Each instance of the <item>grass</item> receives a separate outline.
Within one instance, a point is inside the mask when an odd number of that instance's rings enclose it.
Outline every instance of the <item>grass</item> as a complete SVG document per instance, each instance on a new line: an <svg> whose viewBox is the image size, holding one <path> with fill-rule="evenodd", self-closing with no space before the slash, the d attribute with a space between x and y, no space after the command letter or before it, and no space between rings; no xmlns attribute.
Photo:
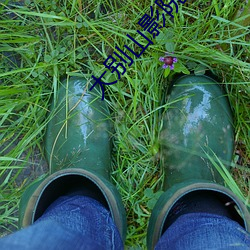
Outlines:
<svg viewBox="0 0 250 250"><path fill-rule="evenodd" d="M179 62L176 71L187 73L192 72L199 74L209 71L213 72L225 87L234 113L235 129L235 152L232 173L234 180L228 179L227 185L234 188L236 182L245 200L249 202L250 192L250 92L249 29L250 17L245 0L204 1L200 0L191 0L183 5L179 3L179 12L175 14L174 21L166 18L166 27L140 58L133 57L134 63L116 84L107 87L105 91L106 100L112 112L115 128L113 158L113 179L122 196L127 213L128 229L126 245L132 249L145 249L146 228L153 205L161 192L162 170L159 164L159 142L158 138L161 124L160 112L167 109L169 104L162 102L164 92L176 72L164 72L158 59L166 51L173 51ZM117 45L120 49L125 45L134 46L126 36L127 33L143 42L136 32L140 27L137 23L144 13L150 13L150 5L154 6L154 1L126 1L92 0L87 2L80 0L47 0L25 1L25 7L18 1L3 0L0 4L0 138L0 228L2 236L16 228L19 199L26 186L35 177L31 174L19 179L28 165L37 170L41 161L34 158L43 158L43 137L47 121L46 117L50 98L55 96L60 80L73 75L84 75L89 79L91 75L100 76L104 69L103 62L114 50ZM116 80L116 76L108 72L106 76L107 83Z"/></svg>

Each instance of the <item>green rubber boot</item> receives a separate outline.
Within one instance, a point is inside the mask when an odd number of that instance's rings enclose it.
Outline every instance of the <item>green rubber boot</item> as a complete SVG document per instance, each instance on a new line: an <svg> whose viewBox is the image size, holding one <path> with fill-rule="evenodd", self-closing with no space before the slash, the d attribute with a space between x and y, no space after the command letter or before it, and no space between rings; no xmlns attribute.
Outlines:
<svg viewBox="0 0 250 250"><path fill-rule="evenodd" d="M228 169L232 159L234 143L234 134L231 110L226 96L217 83L212 79L206 76L191 76L180 77L174 84L168 101L171 105L163 116L163 125L160 137L161 143L161 159L165 174L164 181L164 192L157 202L152 212L149 224L147 241L148 249L154 249L158 241L166 229L171 216L170 211L179 200L188 194L198 191L202 191L203 197L207 193L204 191L215 192L211 195L222 197L220 198L224 200L231 201L227 204L235 204L241 216L237 214L239 218L239 222L246 230L250 231L250 216L246 207L237 196L224 186L224 181L218 172L211 163L209 157L215 158L214 153L224 164Z"/></svg>
<svg viewBox="0 0 250 250"><path fill-rule="evenodd" d="M20 213L19 224L21 228L33 224L44 212L48 206L60 196L74 192L80 192L96 199L109 209L122 238L125 242L126 232L126 217L124 207L119 193L110 181L111 153L111 133L112 128L109 111L105 102L100 100L100 94L94 89L88 93L89 86L84 78L74 77L68 81L64 81L58 92L56 100L52 102L50 115L51 119L48 124L45 139L45 151L46 157L49 163L50 171L49 176L38 181L27 189L23 195L20 204Z"/></svg>

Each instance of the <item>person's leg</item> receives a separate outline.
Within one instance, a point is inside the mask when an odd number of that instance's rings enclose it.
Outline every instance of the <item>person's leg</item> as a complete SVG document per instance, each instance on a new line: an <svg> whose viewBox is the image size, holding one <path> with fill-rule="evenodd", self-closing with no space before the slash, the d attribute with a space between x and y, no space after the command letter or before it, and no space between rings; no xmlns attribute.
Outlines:
<svg viewBox="0 0 250 250"><path fill-rule="evenodd" d="M206 76L200 76L188 75L175 80L168 98L169 105L162 117L163 122L160 135L161 155L161 163L164 173L163 188L164 192L157 202L152 212L148 228L147 241L148 249L153 250L158 243L158 249L226 249L233 244L249 244L249 240L244 242L246 231L250 233L250 214L246 206L238 196L225 186L225 181L222 177L222 173L227 175L230 168L234 147L234 134L232 112L225 93L217 82ZM198 217L202 214L212 214L211 217ZM195 217L190 218L191 214Z"/></svg>
<svg viewBox="0 0 250 250"><path fill-rule="evenodd" d="M88 89L88 81L83 77L72 77L62 82L50 107L51 118L47 126L44 140L45 144L45 155L50 167L50 173L45 177L34 182L26 189L21 198L19 212L19 228L32 227L17 234L24 238L28 237L32 244L43 245L45 249L50 245L49 249L62 249L121 249L122 245L119 236L124 243L126 235L126 215L120 194L111 181L111 157L112 145L111 141L113 125L107 104L96 97L98 92L96 88L90 93ZM67 202L61 200L61 196L78 195L90 197L95 200L91 203L81 196L81 201ZM55 201L63 202L48 213L46 211ZM101 205L97 206L97 200ZM40 243L35 243L35 239ZM37 248L30 249L41 249L41 247Z"/></svg>
<svg viewBox="0 0 250 250"><path fill-rule="evenodd" d="M54 202L50 206L40 218L32 225L15 233L0 239L0 243L1 249L10 250L19 250L37 249L42 250L57 249L64 250L72 249L76 250L84 249L88 249L92 250L97 249L101 249L105 250L112 249L118 250L123 248L123 243L118 230L114 223L110 213L101 203L96 200L89 197L76 195L78 196L69 196L61 197Z"/></svg>
<svg viewBox="0 0 250 250"><path fill-rule="evenodd" d="M232 220L227 217L214 214L202 213L189 213L180 216L165 232L160 239L156 245L155 250L163 250L167 249L176 250L191 250L200 249L204 250L209 249L221 249L230 250L228 249L246 250L250 249L250 234L246 232L244 228L240 226L237 222Z"/></svg>

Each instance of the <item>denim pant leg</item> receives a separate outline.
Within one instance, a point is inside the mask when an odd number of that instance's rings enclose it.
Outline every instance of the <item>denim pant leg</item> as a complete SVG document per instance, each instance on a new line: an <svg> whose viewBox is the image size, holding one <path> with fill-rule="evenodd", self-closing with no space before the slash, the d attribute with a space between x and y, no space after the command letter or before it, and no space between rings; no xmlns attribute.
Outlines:
<svg viewBox="0 0 250 250"><path fill-rule="evenodd" d="M61 197L52 204L43 215L32 225L15 233L0 239L0 249L7 250L79 250L110 250L108 249L118 250L123 249L123 244L118 230L114 223L109 211L98 202L91 198L83 196L74 196L70 197Z"/></svg>
<svg viewBox="0 0 250 250"><path fill-rule="evenodd" d="M242 250L250 250L250 234L245 231L238 223L225 217L213 214L201 213L191 213L180 216L165 232L160 239L155 248L157 250L167 250L165 249L174 250L195 250L218 249L229 250L233 249Z"/></svg>

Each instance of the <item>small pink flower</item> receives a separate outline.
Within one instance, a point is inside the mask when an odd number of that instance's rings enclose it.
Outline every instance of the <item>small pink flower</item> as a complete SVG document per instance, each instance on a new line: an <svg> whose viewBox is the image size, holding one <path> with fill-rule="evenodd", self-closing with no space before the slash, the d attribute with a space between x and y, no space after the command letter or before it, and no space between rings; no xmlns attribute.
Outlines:
<svg viewBox="0 0 250 250"><path fill-rule="evenodd" d="M165 69L169 67L171 71L172 70L174 69L174 64L178 61L177 58L170 56L169 53L166 52L165 55L165 57L161 57L160 56L159 61L164 62L163 66L161 67Z"/></svg>

